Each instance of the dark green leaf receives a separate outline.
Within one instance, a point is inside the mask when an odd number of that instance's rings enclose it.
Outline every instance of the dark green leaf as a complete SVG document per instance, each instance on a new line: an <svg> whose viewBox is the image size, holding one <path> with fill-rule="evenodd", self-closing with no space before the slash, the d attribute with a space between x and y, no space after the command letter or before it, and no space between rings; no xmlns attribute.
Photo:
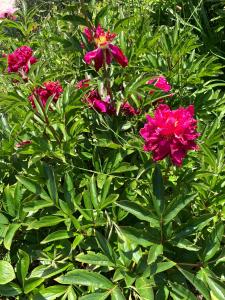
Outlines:
<svg viewBox="0 0 225 300"><path fill-rule="evenodd" d="M112 282L102 275L98 273L92 272L85 270L80 269L76 269L76 270L71 271L62 276L55 279L58 282L62 284L73 284L78 285L76 284L87 286L94 288L109 289L113 287L113 286Z"/></svg>
<svg viewBox="0 0 225 300"><path fill-rule="evenodd" d="M18 278L21 285L24 286L24 283L26 276L27 275L30 262L30 258L28 254L24 251L23 250L19 250L18 253L18 257L19 259L16 266L16 270L17 278Z"/></svg>
<svg viewBox="0 0 225 300"><path fill-rule="evenodd" d="M49 234L45 239L41 241L41 244L43 244L51 242L57 240L55 241L59 240L68 239L73 236L73 234L65 230L60 230Z"/></svg>
<svg viewBox="0 0 225 300"><path fill-rule="evenodd" d="M21 224L10 224L6 233L4 240L4 245L6 249L10 250L13 238L17 230L20 228Z"/></svg>
<svg viewBox="0 0 225 300"><path fill-rule="evenodd" d="M158 215L161 215L163 213L165 204L164 201L164 186L163 179L160 167L157 163L156 165L153 174L152 178L153 186L153 193L155 197L155 199L153 199L153 203L156 211Z"/></svg>
<svg viewBox="0 0 225 300"><path fill-rule="evenodd" d="M150 212L148 208L145 208L136 203L129 201L125 200L123 201L117 202L116 205L117 205L126 211L136 216L138 219L149 222L152 226L156 227L160 227L159 219L158 221L156 216L151 212Z"/></svg>
<svg viewBox="0 0 225 300"><path fill-rule="evenodd" d="M164 222L165 226L167 224L175 218L183 208L184 208L192 201L196 198L196 194L190 196L185 198L183 197L176 198L172 201L171 202L166 209L164 213L163 220L164 218Z"/></svg>
<svg viewBox="0 0 225 300"><path fill-rule="evenodd" d="M159 244L154 244L156 245L152 245L150 248L148 255L148 261L147 259L148 264L150 264L156 261L157 257L162 254L163 254L163 245Z"/></svg>
<svg viewBox="0 0 225 300"><path fill-rule="evenodd" d="M14 279L15 277L15 275L14 270L12 266L9 262L1 260L0 261L0 285L3 285L8 283Z"/></svg>

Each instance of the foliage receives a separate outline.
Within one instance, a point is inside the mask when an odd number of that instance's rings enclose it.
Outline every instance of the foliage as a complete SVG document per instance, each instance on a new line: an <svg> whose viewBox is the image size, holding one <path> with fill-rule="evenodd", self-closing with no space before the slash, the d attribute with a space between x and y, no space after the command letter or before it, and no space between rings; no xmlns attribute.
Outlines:
<svg viewBox="0 0 225 300"><path fill-rule="evenodd" d="M29 44L39 61L31 66L26 82L17 73L7 73L7 61L5 57L0 58L1 75L0 80L0 251L0 299L40 300L69 299L93 300L108 299L116 300L131 299L149 300L184 299L224 300L225 295L224 268L224 213L225 189L224 122L225 106L223 62L225 57L222 45L224 44L221 1L211 6L209 1L187 1L189 6L181 1L165 1L90 1L54 1L45 7L42 2L27 8L26 2L22 2L16 20L2 20L0 24L1 53L10 53L18 47ZM145 114L152 115L158 100L163 98L173 109L194 104L198 126L200 151L188 153L181 168L174 166L166 159L156 163L149 152L143 150L143 140L138 132L145 122ZM129 64L125 69L114 63L108 67L108 74L84 63L83 58L86 51L92 50L83 34L83 27L100 23L105 28L117 33L116 42L128 58ZM106 92L105 85L112 92L116 107L117 115L102 114L90 108L84 100L85 95L92 89L97 89L104 96ZM36 87L50 80L61 82L64 92L56 103L50 97L44 109L37 100L33 109L28 99ZM150 78L164 74L172 86L173 97L168 97L161 91L150 92L155 86L145 84ZM142 112L134 116L126 116L121 113L121 106L125 100ZM85 78L91 79L90 86L83 90L76 88L76 83ZM21 142L28 140L32 142L21 146Z"/></svg>

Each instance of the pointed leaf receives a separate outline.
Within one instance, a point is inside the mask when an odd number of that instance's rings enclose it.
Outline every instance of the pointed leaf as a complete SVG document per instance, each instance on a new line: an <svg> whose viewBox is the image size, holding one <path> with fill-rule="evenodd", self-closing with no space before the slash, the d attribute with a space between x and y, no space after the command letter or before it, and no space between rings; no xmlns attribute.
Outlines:
<svg viewBox="0 0 225 300"><path fill-rule="evenodd" d="M160 224L158 219L157 221L157 217L146 208L143 207L136 203L129 201L125 200L123 201L117 202L116 205L120 207L126 211L136 216L138 219L149 222L152 226L159 227L160 227Z"/></svg>
<svg viewBox="0 0 225 300"><path fill-rule="evenodd" d="M167 224L177 216L180 211L184 208L192 201L196 198L196 194L195 194L185 198L176 198L172 201L171 202L166 209L164 213L164 217L163 217L165 226Z"/></svg>
<svg viewBox="0 0 225 300"><path fill-rule="evenodd" d="M92 272L85 270L81 269L77 269L72 271L71 271L55 279L58 282L62 284L71 284L78 285L76 284L87 286L94 288L109 289L113 287L113 286L112 282L102 275L98 273Z"/></svg>

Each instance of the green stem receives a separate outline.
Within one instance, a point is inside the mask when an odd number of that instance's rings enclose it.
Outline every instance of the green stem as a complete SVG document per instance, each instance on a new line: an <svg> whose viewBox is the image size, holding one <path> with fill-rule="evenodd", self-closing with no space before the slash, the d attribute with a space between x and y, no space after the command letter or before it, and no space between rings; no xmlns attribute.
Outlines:
<svg viewBox="0 0 225 300"><path fill-rule="evenodd" d="M58 137L57 133L53 127L51 126L47 115L45 111L41 101L40 101L39 97L36 97L37 100L41 108L42 112L44 116L44 120L43 120L45 123L47 127L51 132L54 137L59 145L61 144L61 142L59 138ZM38 115L38 117L40 117L38 113L36 112L34 113Z"/></svg>
<svg viewBox="0 0 225 300"><path fill-rule="evenodd" d="M106 50L103 50L104 59L103 62L104 77L106 85L107 95L109 95L111 100L112 102L113 100L113 96L110 83L110 76L107 68L106 57Z"/></svg>

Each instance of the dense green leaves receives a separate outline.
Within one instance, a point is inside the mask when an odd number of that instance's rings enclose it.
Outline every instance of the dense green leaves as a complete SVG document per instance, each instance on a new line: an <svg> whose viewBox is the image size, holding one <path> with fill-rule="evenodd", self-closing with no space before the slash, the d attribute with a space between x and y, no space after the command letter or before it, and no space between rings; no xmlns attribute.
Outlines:
<svg viewBox="0 0 225 300"><path fill-rule="evenodd" d="M225 44L223 2L219 1L168 0L142 1L60 1L24 0L17 3L16 17L1 19L0 24L1 47L0 108L0 298L20 300L110 300L171 300L190 299L225 300L224 269L225 157L224 138L225 118L224 49ZM17 64L18 72L9 72L11 64L18 63L15 55L7 56L22 45L30 46L37 61L34 65L31 58L24 68ZM169 105L174 114L161 119L161 114L154 111L161 105ZM194 105L194 119L189 123L192 107L183 120L177 111L184 112L189 105ZM195 125L200 135L195 142L199 145L199 151L190 151L186 149L196 149L190 127L195 132ZM58 80L63 90L58 96L53 84ZM172 156L182 160L181 167L175 166ZM92 58L97 54L97 60L88 62L87 51ZM144 139L140 132L144 125L147 132ZM126 67L125 59L116 45L129 60ZM101 29L95 30L99 24L105 31L106 36ZM151 150L143 148L145 141ZM47 89L46 84L49 80L51 88ZM20 56L19 65L24 62ZM96 70L101 61L102 67Z"/></svg>

